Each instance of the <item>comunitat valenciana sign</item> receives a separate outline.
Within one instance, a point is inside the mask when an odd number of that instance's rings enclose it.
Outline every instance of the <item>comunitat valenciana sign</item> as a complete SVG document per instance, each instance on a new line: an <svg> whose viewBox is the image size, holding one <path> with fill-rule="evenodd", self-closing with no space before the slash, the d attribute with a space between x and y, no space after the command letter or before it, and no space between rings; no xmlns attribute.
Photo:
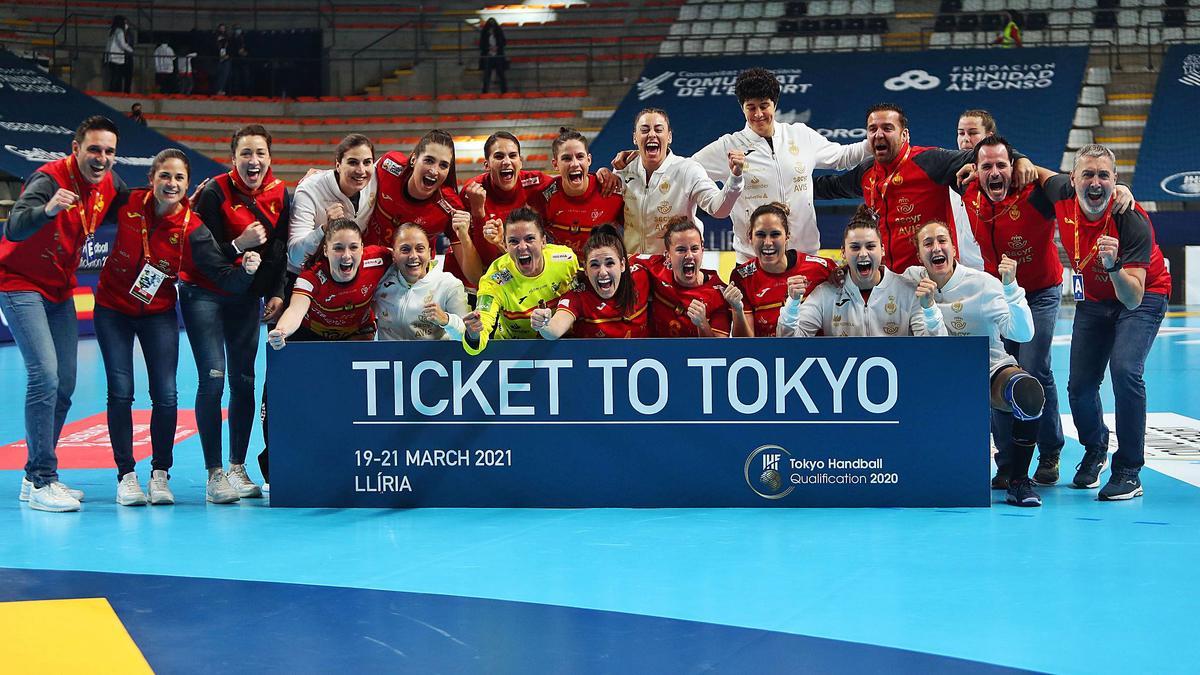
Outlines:
<svg viewBox="0 0 1200 675"><path fill-rule="evenodd" d="M273 448L272 507L589 507L986 506L990 503L987 338L926 338L543 340L493 341L482 355L473 358L452 342L296 343L268 354L269 422Z"/></svg>
<svg viewBox="0 0 1200 675"><path fill-rule="evenodd" d="M1144 200L1171 201L1200 201L1200 161L1188 143L1181 142L1181 135L1194 124L1195 113L1200 103L1200 45L1172 45L1164 57L1152 105L1137 158L1137 170L1134 176L1133 186L1135 197ZM1116 151L1119 160L1122 152Z"/></svg>

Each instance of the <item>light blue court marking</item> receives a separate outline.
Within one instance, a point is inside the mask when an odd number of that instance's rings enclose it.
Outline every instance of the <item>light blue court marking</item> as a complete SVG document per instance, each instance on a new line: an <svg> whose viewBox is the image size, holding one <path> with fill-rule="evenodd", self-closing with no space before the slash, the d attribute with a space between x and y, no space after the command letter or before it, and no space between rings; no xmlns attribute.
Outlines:
<svg viewBox="0 0 1200 675"><path fill-rule="evenodd" d="M1142 472L1147 497L1126 503L1097 504L1094 490L1041 488L1046 507L1027 512L996 504L992 509L702 510L268 510L252 500L229 508L203 505L203 470L199 440L194 437L178 445L172 483L181 504L172 508L118 508L112 470L70 471L63 477L90 493L82 514L42 514L17 506L18 472L0 472L0 495L7 485L12 499L0 499L0 567L102 571L303 583L519 601L683 619L873 644L1052 672L1188 672L1200 661L1200 646L1192 631L1200 590L1192 581L1200 554L1200 490L1154 471ZM1200 418L1200 403L1195 395L1200 348L1160 338L1148 363L1149 409ZM22 367L14 347L0 347L0 443L20 437ZM81 345L81 378L72 419L103 411L104 386L94 342ZM196 378L185 339L181 356L181 404L190 407ZM1067 410L1066 381L1068 345L1053 351L1063 411ZM1083 450L1069 439L1062 462L1065 483ZM1172 318L1168 327L1200 326L1198 318ZM139 406L145 406L145 378L140 374Z"/></svg>

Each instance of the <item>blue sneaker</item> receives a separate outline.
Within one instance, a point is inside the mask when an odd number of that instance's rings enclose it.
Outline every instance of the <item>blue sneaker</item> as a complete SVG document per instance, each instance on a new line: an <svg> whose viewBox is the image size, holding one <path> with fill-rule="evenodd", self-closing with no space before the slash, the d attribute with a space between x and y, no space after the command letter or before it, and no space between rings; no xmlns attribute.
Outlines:
<svg viewBox="0 0 1200 675"><path fill-rule="evenodd" d="M1108 465L1109 457L1106 449L1086 451L1082 460L1077 466L1077 472L1073 480L1073 486L1078 489L1095 488L1100 486L1100 475Z"/></svg>
<svg viewBox="0 0 1200 675"><path fill-rule="evenodd" d="M1020 478L1010 481L1007 491L1006 498L1007 503L1015 506L1024 507L1038 507L1042 506L1042 501L1039 495L1033 490L1032 483L1028 478Z"/></svg>
<svg viewBox="0 0 1200 675"><path fill-rule="evenodd" d="M1103 501L1110 501L1127 500L1142 496L1144 492L1139 476L1139 469L1114 468L1107 484L1099 491L1098 500Z"/></svg>

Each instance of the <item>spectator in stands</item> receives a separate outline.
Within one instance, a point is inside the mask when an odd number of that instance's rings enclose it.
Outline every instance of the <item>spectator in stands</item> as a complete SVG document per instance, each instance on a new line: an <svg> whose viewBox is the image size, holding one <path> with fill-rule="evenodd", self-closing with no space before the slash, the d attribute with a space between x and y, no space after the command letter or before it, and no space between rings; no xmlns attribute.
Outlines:
<svg viewBox="0 0 1200 675"><path fill-rule="evenodd" d="M253 80L253 75L249 59L245 33L240 25L234 24L229 43L232 65L232 81L230 85L230 91L237 95L250 95L254 93Z"/></svg>
<svg viewBox="0 0 1200 675"><path fill-rule="evenodd" d="M961 196L952 184L948 190L958 244L959 263L978 270L983 270L983 261L978 244L972 231L971 224ZM972 150L978 142L997 133L994 119L988 111L981 109L971 109L963 112L960 116L957 128L957 146L959 150Z"/></svg>
<svg viewBox="0 0 1200 675"><path fill-rule="evenodd" d="M915 235L921 224L934 220L948 223L951 216L947 187L957 182L957 172L972 160L972 150L951 151L939 148L910 145L907 118L899 106L887 102L870 107L866 123L868 138L873 155L849 172L816 178L813 191L817 199L861 199L879 215L879 229L885 248L884 265L899 273L919 263ZM1014 153L1014 189L1019 190L1037 177L1036 167L1025 157Z"/></svg>
<svg viewBox="0 0 1200 675"><path fill-rule="evenodd" d="M130 111L127 115L127 117L136 123L142 126L147 126L147 122L144 116L141 102L137 102L132 105Z"/></svg>
<svg viewBox="0 0 1200 675"><path fill-rule="evenodd" d="M506 72L508 63L505 53L506 38L502 29L494 17L490 17L484 24L480 35L479 48L480 52L479 67L483 74L482 93L488 93L490 81L493 73L497 76L502 94L507 92Z"/></svg>
<svg viewBox="0 0 1200 675"><path fill-rule="evenodd" d="M640 112L635 121L633 137L636 152L630 161L616 172L624 188L624 239L627 251L632 255L664 253L665 249L663 236L669 223L678 216L686 216L701 226L695 214L698 207L719 219L729 216L741 193L744 184L742 172L747 159L741 149L730 150L727 157L729 173L724 180L724 187L720 188L709 177L704 167L694 160L671 153L670 146L673 139L669 118L664 110L648 107Z"/></svg>
<svg viewBox="0 0 1200 675"><path fill-rule="evenodd" d="M1021 32L1016 19L1016 14L1011 10L1005 10L1005 25L1001 32L992 43L997 44L1005 48L1015 48L1023 46L1021 36Z"/></svg>
<svg viewBox="0 0 1200 675"><path fill-rule="evenodd" d="M260 253L263 261L246 293L226 294L210 278L188 260L180 274L180 308L200 379L196 396L196 420L208 474L207 499L215 504L262 496L260 488L249 478L244 465L253 425L255 388L254 364L258 348L260 320L266 319L269 328L283 311L286 284L287 232L291 199L284 182L271 173L271 136L262 125L247 125L234 133L230 142L232 169L212 179L199 191L194 207L227 259L234 262L251 250ZM222 471L221 400L227 379L229 386L229 471Z"/></svg>
<svg viewBox="0 0 1200 675"><path fill-rule="evenodd" d="M28 501L32 509L55 512L78 511L83 494L59 482L56 445L70 406L76 380L78 337L76 310L72 296L76 285L76 271L83 247L107 215L124 182L113 173L119 129L110 119L94 115L77 127L69 156L42 165L27 181L0 238L0 306L25 363L27 384L24 415L28 458L20 492L20 501Z"/></svg>
<svg viewBox="0 0 1200 675"><path fill-rule="evenodd" d="M1072 417L1085 452L1072 483L1078 488L1095 488L1108 461L1109 430L1103 418L1100 390L1106 368L1110 372L1115 402L1117 445L1109 481L1099 492L1100 501L1132 499L1144 493L1138 476L1143 465L1146 421L1145 361L1165 315L1172 283L1148 215L1140 206L1120 214L1113 207L1117 175L1115 153L1101 144L1088 144L1077 151L1072 174L1045 176L1042 186L1055 204L1061 242L1073 269L1072 284L1076 302L1071 344L1068 393Z"/></svg>
<svg viewBox="0 0 1200 675"><path fill-rule="evenodd" d="M229 36L225 24L221 23L217 28L215 38L215 45L217 58L216 81L215 87L217 95L222 96L226 95L232 68L232 56Z"/></svg>
<svg viewBox="0 0 1200 675"><path fill-rule="evenodd" d="M188 53L179 55L176 59L177 93L185 95L190 95L193 91L194 86L193 69L193 60L198 54L194 51L190 51L186 48L182 51L188 51Z"/></svg>
<svg viewBox="0 0 1200 675"><path fill-rule="evenodd" d="M129 34L129 23L123 15L117 15L113 19L107 41L104 60L108 74L108 91L129 93L131 89L132 73L132 55L134 51L128 42Z"/></svg>
<svg viewBox="0 0 1200 675"><path fill-rule="evenodd" d="M789 249L815 255L820 244L812 193L812 170L817 169L845 170L853 167L869 155L866 140L849 146L831 142L815 130L800 122L776 122L776 116L781 90L776 74L762 68L752 68L739 73L735 85L735 92L747 123L745 128L732 134L726 134L704 147L692 157L705 168L710 180L724 180L728 170L728 153L737 150L745 153L748 185L730 214L734 235L734 246L739 264L755 256L750 239L750 215L760 206L774 202L786 203L789 208Z"/></svg>
<svg viewBox="0 0 1200 675"><path fill-rule="evenodd" d="M174 93L176 56L174 51L164 38L153 52L154 59L156 84L160 93L168 94Z"/></svg>

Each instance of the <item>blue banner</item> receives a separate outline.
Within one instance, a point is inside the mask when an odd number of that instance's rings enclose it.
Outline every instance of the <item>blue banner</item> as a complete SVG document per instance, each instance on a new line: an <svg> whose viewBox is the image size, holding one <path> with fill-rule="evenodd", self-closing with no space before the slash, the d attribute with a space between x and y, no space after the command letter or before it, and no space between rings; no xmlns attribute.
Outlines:
<svg viewBox="0 0 1200 675"><path fill-rule="evenodd" d="M956 148L956 127L961 112L975 107L989 110L997 120L999 132L1037 164L1056 169L1070 129L1088 55L1086 47L992 49L881 53L836 53L690 58L657 58L649 61L636 86L632 88L591 146L594 161L605 166L618 150L632 148L632 132L637 112L646 107L664 108L672 120L674 152L688 157L723 134L741 130L746 124L733 90L738 72L756 66L772 70L780 80L782 91L776 119L782 122L804 122L835 142L850 143L865 139L866 108L883 101L899 104L907 113L913 144ZM728 235L729 223L708 220L708 247L721 247ZM840 242L822 241L823 246L839 246Z"/></svg>
<svg viewBox="0 0 1200 675"><path fill-rule="evenodd" d="M267 380L272 461L272 505L296 507L856 507L989 506L987 340L978 338L883 338L494 341L480 358L466 355L459 344L443 342L296 343L268 353Z"/></svg>
<svg viewBox="0 0 1200 675"><path fill-rule="evenodd" d="M169 147L181 148L189 157L194 184L223 170L220 164L195 151L127 118L125 111L117 111L43 71L37 64L0 50L0 137L3 141L0 151L0 169L23 180L44 163L69 154L75 130L82 121L91 115L103 115L115 122L119 130L116 172L132 187L147 185L147 174L153 158L160 150Z"/></svg>
<svg viewBox="0 0 1200 675"><path fill-rule="evenodd" d="M1193 124L1197 110L1200 106L1200 45L1172 45L1164 56L1153 101L1137 157L1137 170L1134 176L1133 189L1135 196L1141 201L1200 201L1200 160L1190 145L1181 139L1181 132Z"/></svg>

